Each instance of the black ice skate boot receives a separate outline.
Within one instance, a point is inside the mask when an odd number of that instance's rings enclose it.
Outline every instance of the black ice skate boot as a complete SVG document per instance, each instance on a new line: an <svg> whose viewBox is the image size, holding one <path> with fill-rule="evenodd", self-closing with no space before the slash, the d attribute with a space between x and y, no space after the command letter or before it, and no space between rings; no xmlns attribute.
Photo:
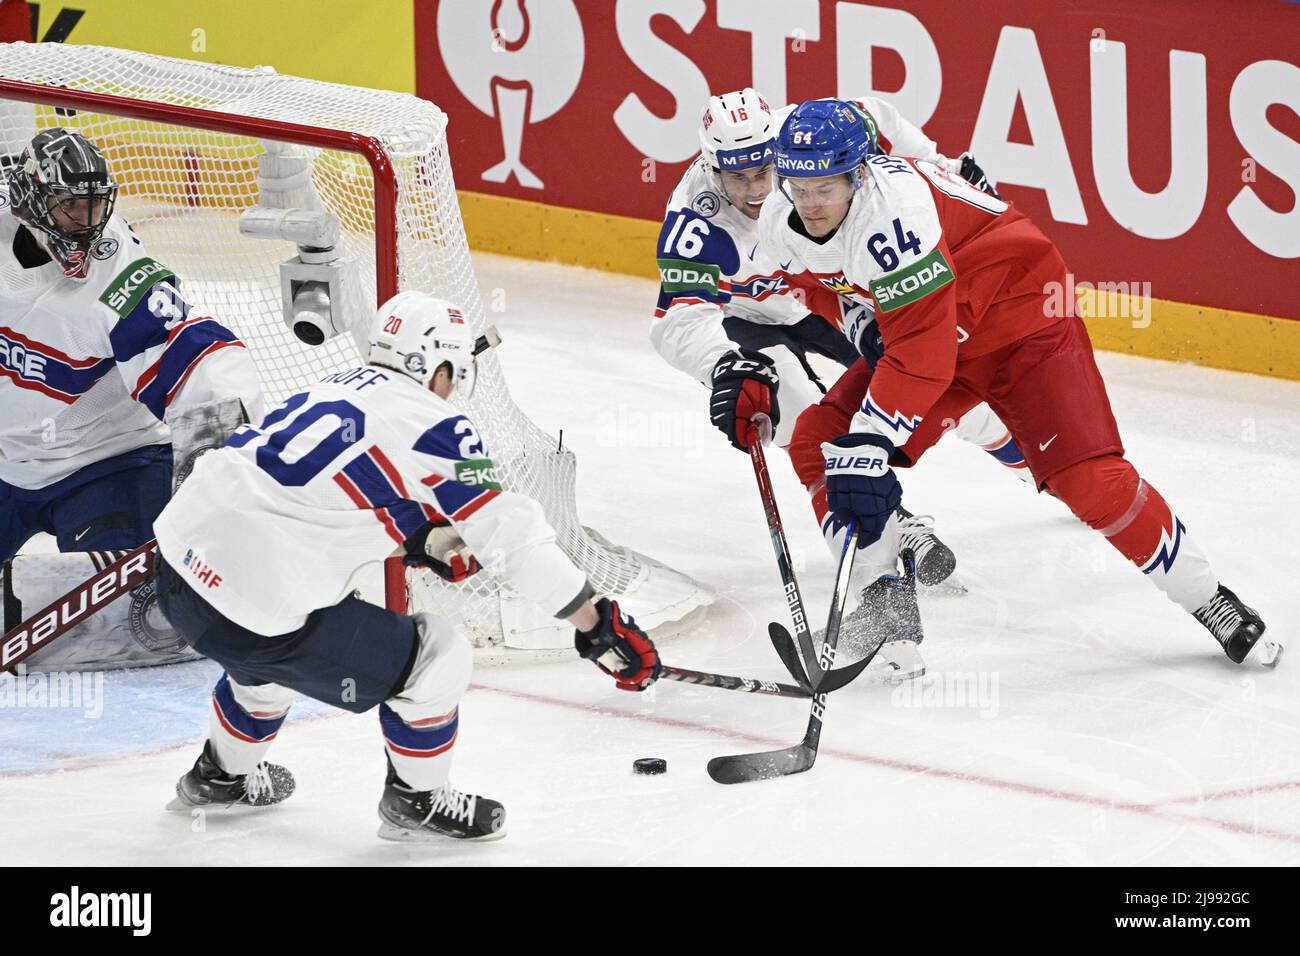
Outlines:
<svg viewBox="0 0 1300 956"><path fill-rule="evenodd" d="M924 586L933 587L945 581L953 574L956 564L955 556L951 549L940 540L934 532L933 519L927 516L915 516L900 505L896 513L899 520L900 550L911 550L916 556L916 580Z"/></svg>
<svg viewBox="0 0 1300 956"><path fill-rule="evenodd" d="M186 812L196 807L219 809L243 807L263 807L276 804L288 798L295 790L295 780L290 771L283 766L262 762L251 773L244 775L232 775L223 770L217 762L210 741L207 741L201 754L191 770L180 779L176 786L177 796L167 806L168 810Z"/></svg>
<svg viewBox="0 0 1300 956"><path fill-rule="evenodd" d="M915 587L917 575L913 553L904 550L900 556L905 568L903 575L883 575L863 590L858 605L842 619L837 657L841 663L859 660L879 648L867 672L893 684L923 676L926 668L917 647L924 637ZM819 648L823 630L814 635L814 646Z"/></svg>
<svg viewBox="0 0 1300 956"><path fill-rule="evenodd" d="M377 836L391 841L434 842L447 838L485 842L505 837L505 811L502 803L483 797L458 791L448 784L435 791L415 791L403 782L389 760L385 788L378 810L381 821Z"/></svg>
<svg viewBox="0 0 1300 956"><path fill-rule="evenodd" d="M1240 601L1232 591L1219 584L1216 594L1193 614L1218 640L1229 659L1236 663L1256 663L1269 668L1275 667L1279 661L1283 650L1282 645L1273 639L1264 637L1265 625L1257 613Z"/></svg>

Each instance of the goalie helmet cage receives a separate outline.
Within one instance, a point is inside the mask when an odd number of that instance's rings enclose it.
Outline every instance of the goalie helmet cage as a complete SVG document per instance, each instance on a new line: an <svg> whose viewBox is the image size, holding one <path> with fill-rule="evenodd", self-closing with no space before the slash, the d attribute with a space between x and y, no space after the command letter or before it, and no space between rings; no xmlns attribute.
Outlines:
<svg viewBox="0 0 1300 956"><path fill-rule="evenodd" d="M0 157L10 165L37 131L57 125L83 133L101 147L121 187L116 211L130 221L150 255L177 273L190 303L228 324L251 350L269 406L337 368L360 364L359 340L375 307L400 290L418 289L458 302L479 335L487 326L454 189L446 143L447 116L432 103L407 94L351 87L281 75L268 68L242 69L102 47L0 43ZM585 570L596 592L620 598L648 629L684 622L713 598L695 580L629 549L615 546L580 523L575 504L575 456L534 425L513 403L493 349L479 357L478 384L463 408L483 434L503 486L539 500L565 551ZM341 308L351 331L315 347L300 343L283 321L280 263L295 255L293 242L240 235L240 213L266 208L323 210L338 220L337 253L350 265ZM483 571L458 586L390 558L385 570L387 604L395 609L451 614L463 620L476 647L571 648L570 636Z"/></svg>

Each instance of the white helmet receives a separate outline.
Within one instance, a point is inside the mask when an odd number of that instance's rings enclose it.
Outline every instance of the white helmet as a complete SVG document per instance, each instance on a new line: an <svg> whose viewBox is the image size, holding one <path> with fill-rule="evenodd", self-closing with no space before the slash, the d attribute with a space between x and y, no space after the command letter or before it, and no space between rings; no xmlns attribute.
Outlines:
<svg viewBox="0 0 1300 956"><path fill-rule="evenodd" d="M472 394L476 376L475 335L461 310L445 300L417 291L406 291L394 296L379 308L370 331L368 363L402 372L427 387L435 371L445 362L450 363L457 396L468 399Z"/></svg>
<svg viewBox="0 0 1300 956"><path fill-rule="evenodd" d="M708 164L718 171L736 171L763 166L774 161L774 143L777 132L775 118L765 98L752 88L711 97L703 113L699 130L699 137L703 156Z"/></svg>

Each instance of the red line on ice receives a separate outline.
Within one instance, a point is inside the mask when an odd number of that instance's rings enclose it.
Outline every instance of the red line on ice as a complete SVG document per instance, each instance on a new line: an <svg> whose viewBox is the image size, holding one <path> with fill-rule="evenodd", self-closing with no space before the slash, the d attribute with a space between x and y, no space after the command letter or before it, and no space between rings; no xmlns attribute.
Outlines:
<svg viewBox="0 0 1300 956"><path fill-rule="evenodd" d="M896 759L822 747L819 754L864 764L1049 799L1146 815L1174 823L1209 826L1241 834L1300 844L1300 833L1256 826L1204 816L1189 816L1164 810L1162 805L1180 800L1145 803L1113 799L989 776L949 770ZM470 689L576 711L600 713L659 725L723 735L767 747L786 747L798 742L755 735L689 720L626 712L621 710L473 683Z"/></svg>

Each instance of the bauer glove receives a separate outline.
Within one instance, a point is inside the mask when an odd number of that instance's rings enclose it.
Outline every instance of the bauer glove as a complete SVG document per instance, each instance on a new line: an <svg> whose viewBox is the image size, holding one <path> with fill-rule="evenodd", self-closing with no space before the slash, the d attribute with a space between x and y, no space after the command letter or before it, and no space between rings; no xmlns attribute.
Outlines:
<svg viewBox="0 0 1300 956"><path fill-rule="evenodd" d="M822 445L825 462L825 474L828 508L841 523L853 519L859 528L858 547L866 547L878 541L890 517L901 504L902 489L888 462L894 446L888 439L873 433L850 433Z"/></svg>

